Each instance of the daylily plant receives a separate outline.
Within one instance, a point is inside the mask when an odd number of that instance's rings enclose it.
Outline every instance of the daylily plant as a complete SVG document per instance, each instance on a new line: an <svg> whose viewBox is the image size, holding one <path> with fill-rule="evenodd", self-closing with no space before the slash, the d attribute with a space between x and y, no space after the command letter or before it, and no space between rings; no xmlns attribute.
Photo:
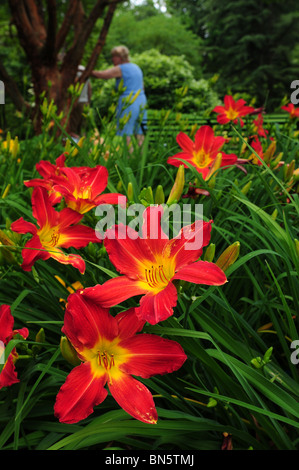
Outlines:
<svg viewBox="0 0 299 470"><path fill-rule="evenodd" d="M177 279L199 284L222 286L227 280L225 274L220 268L213 263L198 260L202 253L202 248L210 243L211 222L196 221L192 224L182 228L177 236L171 239L162 231L161 222L162 206L149 206L143 214L142 238L131 227L120 224L106 231L104 243L110 259L116 268L123 276L113 278L100 285L84 289L83 295L99 303L104 307L112 307L133 296L141 295L140 306L136 308L136 313L139 318L154 324L166 319L173 314L173 308L177 302L177 290L174 283ZM152 227L156 227L156 231L153 232Z"/></svg>
<svg viewBox="0 0 299 470"><path fill-rule="evenodd" d="M21 266L26 271L30 271L34 263L39 259L45 260L52 258L63 264L70 264L79 270L83 274L85 271L85 263L83 259L80 255L72 254L66 254L59 248L70 248L68 247L80 248L85 247L89 242L98 243L100 242L92 228L78 224L84 216L68 208L66 208L59 212L55 211L50 202L48 194L46 189L41 187L35 187L32 196L32 202L33 216L37 221L38 229L33 223L25 221L22 217L11 224L11 229L16 232L24 234L30 233L33 237L26 243L24 249L22 250L23 262Z"/></svg>
<svg viewBox="0 0 299 470"><path fill-rule="evenodd" d="M75 423L88 417L93 411L94 407L102 403L107 396L106 383L111 394L120 406L129 414L138 420L151 424L156 424L158 417L153 398L148 388L131 375L147 378L157 374L165 374L178 370L183 364L187 358L181 346L174 341L151 334L139 333L144 325L144 321L138 319L133 308L118 314L114 317L105 309L84 298L79 291L69 296L62 331L67 337L82 363L73 368L59 391L54 408L55 415L62 423Z"/></svg>
<svg viewBox="0 0 299 470"><path fill-rule="evenodd" d="M217 113L218 113L217 120L219 124L226 124L232 122L235 124L239 123L243 128L244 122L241 118L256 111L252 106L246 106L246 101L242 99L235 101L231 95L225 95L224 100L224 106L217 106L212 110Z"/></svg>
<svg viewBox="0 0 299 470"><path fill-rule="evenodd" d="M23 339L27 339L29 332L27 328L23 328L14 330L13 327L14 323L14 319L9 305L0 305L0 358L3 360L4 349L9 343L16 335L20 335ZM15 368L15 363L19 356L15 348L14 347L6 360L0 373L0 388L10 386L14 384L19 382Z"/></svg>

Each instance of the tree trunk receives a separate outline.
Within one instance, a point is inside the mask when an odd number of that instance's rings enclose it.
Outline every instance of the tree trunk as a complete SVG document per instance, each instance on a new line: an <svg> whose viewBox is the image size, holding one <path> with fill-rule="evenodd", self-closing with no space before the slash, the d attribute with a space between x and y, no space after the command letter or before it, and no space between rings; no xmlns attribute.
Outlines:
<svg viewBox="0 0 299 470"><path fill-rule="evenodd" d="M46 97L49 102L54 101L58 115L62 110L64 114L63 124L68 114L71 102L68 92L69 86L77 81L81 83L88 79L105 42L114 12L117 6L122 0L97 0L87 18L84 12L82 2L78 0L70 0L63 22L57 30L57 7L56 0L46 0L46 15L43 11L41 0L9 0L12 17L12 21L16 26L20 43L25 52L32 71L32 79L35 96L34 121L35 132L40 134L42 126L42 116L40 108L42 100ZM86 43L98 18L102 16L107 6L107 11L99 38L83 75L77 80L77 72L82 59ZM74 36L72 44L65 54L61 66L59 66L58 56L72 27L74 28ZM18 91L17 95L19 102L21 95Z"/></svg>

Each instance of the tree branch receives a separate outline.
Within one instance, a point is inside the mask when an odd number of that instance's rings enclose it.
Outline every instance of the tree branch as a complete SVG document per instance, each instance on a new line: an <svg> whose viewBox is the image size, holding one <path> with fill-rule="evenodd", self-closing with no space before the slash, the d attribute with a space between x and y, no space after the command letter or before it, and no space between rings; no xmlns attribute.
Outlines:
<svg viewBox="0 0 299 470"><path fill-rule="evenodd" d="M43 41L40 40L37 33L33 28L25 8L24 2L31 1L29 0L8 0L12 16L12 21L16 26L21 44L29 59L34 53L39 50L43 47Z"/></svg>
<svg viewBox="0 0 299 470"><path fill-rule="evenodd" d="M116 2L110 3L109 8L106 14L99 38L92 53L92 54L84 71L78 80L81 84L88 78L95 67L97 59L102 51L104 44L105 46L106 37L108 33L111 22L118 3L121 3L118 1L114 1Z"/></svg>
<svg viewBox="0 0 299 470"><path fill-rule="evenodd" d="M69 4L68 10L66 12L64 19L58 32L56 38L56 43L55 48L57 52L59 52L63 45L76 15L77 10L79 6L79 0L71 0Z"/></svg>
<svg viewBox="0 0 299 470"><path fill-rule="evenodd" d="M47 32L47 36L43 55L47 60L47 62L54 63L56 59L56 51L55 44L57 24L57 15L56 0L47 0L48 20Z"/></svg>
<svg viewBox="0 0 299 470"><path fill-rule="evenodd" d="M33 30L34 31L39 34L39 39L43 42L45 41L46 37L46 30L39 6L37 5L35 0L25 0L25 6L28 18L29 18L32 26Z"/></svg>

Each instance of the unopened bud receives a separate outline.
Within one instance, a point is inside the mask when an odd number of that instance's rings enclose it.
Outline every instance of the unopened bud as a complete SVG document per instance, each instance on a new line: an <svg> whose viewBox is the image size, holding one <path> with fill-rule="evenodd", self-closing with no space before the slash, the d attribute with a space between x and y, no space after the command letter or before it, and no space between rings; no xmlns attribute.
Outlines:
<svg viewBox="0 0 299 470"><path fill-rule="evenodd" d="M45 341L45 332L43 328L41 328L36 335L35 340L36 342L40 343L44 343Z"/></svg>
<svg viewBox="0 0 299 470"><path fill-rule="evenodd" d="M276 141L272 141L268 148L265 150L264 155L264 159L265 163L268 163L273 157L276 150Z"/></svg>
<svg viewBox="0 0 299 470"><path fill-rule="evenodd" d="M240 242L236 241L225 250L220 256L216 262L216 265L222 269L224 271L230 267L237 259L239 255L240 247Z"/></svg>
<svg viewBox="0 0 299 470"><path fill-rule="evenodd" d="M211 243L207 248L204 257L204 261L212 262L214 258L215 252L215 244Z"/></svg>
<svg viewBox="0 0 299 470"><path fill-rule="evenodd" d="M156 204L160 205L165 203L165 197L163 187L162 185L158 185L155 194L155 204Z"/></svg>
<svg viewBox="0 0 299 470"><path fill-rule="evenodd" d="M248 193L252 184L252 180L250 180L241 190L241 191L245 196Z"/></svg>
<svg viewBox="0 0 299 470"><path fill-rule="evenodd" d="M67 337L61 337L60 344L60 348L62 356L71 364L75 366L79 365L80 361L77 355L76 351L69 341Z"/></svg>
<svg viewBox="0 0 299 470"><path fill-rule="evenodd" d="M290 179L292 177L295 170L295 160L292 160L289 164L285 166L285 179L286 181Z"/></svg>
<svg viewBox="0 0 299 470"><path fill-rule="evenodd" d="M274 168L279 164L282 159L283 155L283 152L280 152L272 163L272 167Z"/></svg>
<svg viewBox="0 0 299 470"><path fill-rule="evenodd" d="M18 137L16 136L13 142L12 148L11 152L12 158L16 158L17 155L19 150L19 144Z"/></svg>
<svg viewBox="0 0 299 470"><path fill-rule="evenodd" d="M134 201L133 186L131 182L128 183L127 193L127 197L129 202L133 202Z"/></svg>
<svg viewBox="0 0 299 470"><path fill-rule="evenodd" d="M167 205L170 205L176 202L178 202L182 194L184 187L185 182L184 171L184 165L180 165L178 169L175 181L167 201Z"/></svg>

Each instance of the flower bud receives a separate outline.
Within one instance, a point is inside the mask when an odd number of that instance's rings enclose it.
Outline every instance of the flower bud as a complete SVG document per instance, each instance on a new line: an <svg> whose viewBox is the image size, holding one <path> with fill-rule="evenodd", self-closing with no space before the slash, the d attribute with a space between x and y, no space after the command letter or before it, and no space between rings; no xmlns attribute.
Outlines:
<svg viewBox="0 0 299 470"><path fill-rule="evenodd" d="M295 170L295 160L293 160L283 168L285 168L285 181L289 180L292 177Z"/></svg>
<svg viewBox="0 0 299 470"><path fill-rule="evenodd" d="M268 148L265 150L264 155L264 159L265 163L268 163L273 157L276 150L276 145L277 145L276 141L272 141Z"/></svg>
<svg viewBox="0 0 299 470"><path fill-rule="evenodd" d="M18 137L16 136L13 142L12 148L11 152L12 158L16 158L17 155L19 150L19 146Z"/></svg>
<svg viewBox="0 0 299 470"><path fill-rule="evenodd" d="M71 364L75 366L79 365L81 361L80 361L74 348L69 341L67 337L61 337L60 344L60 348L62 356Z"/></svg>
<svg viewBox="0 0 299 470"><path fill-rule="evenodd" d="M155 204L156 204L160 205L165 203L165 197L163 187L162 185L158 185L155 194Z"/></svg>
<svg viewBox="0 0 299 470"><path fill-rule="evenodd" d="M127 197L129 202L133 202L134 201L133 186L131 182L128 183L127 193Z"/></svg>
<svg viewBox="0 0 299 470"><path fill-rule="evenodd" d="M220 256L216 262L216 265L222 269L224 271L230 267L237 259L239 255L240 247L240 242L236 241L225 250Z"/></svg>
<svg viewBox="0 0 299 470"><path fill-rule="evenodd" d="M176 178L174 184L172 188L166 204L169 205L174 204L172 203L178 202L182 194L184 187L185 182L184 171L184 165L180 165L177 172Z"/></svg>
<svg viewBox="0 0 299 470"><path fill-rule="evenodd" d="M248 193L252 184L252 180L250 180L241 190L241 191L245 196Z"/></svg>
<svg viewBox="0 0 299 470"><path fill-rule="evenodd" d="M215 252L215 244L211 243L207 248L204 257L204 261L212 262L214 258Z"/></svg>

